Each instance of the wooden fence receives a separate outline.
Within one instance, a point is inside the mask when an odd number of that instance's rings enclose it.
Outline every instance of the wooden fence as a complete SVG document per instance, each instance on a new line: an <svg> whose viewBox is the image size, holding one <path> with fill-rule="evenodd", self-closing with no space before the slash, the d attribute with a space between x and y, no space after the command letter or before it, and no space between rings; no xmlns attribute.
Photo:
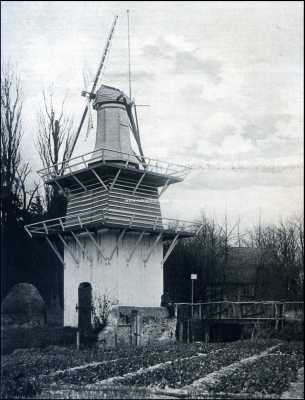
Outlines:
<svg viewBox="0 0 305 400"><path fill-rule="evenodd" d="M304 302L291 302L269 301L241 301L237 302L231 301L220 301L216 302L196 303L175 303L175 316L180 320L194 319L211 320L219 319L228 320L291 320L300 321L304 320Z"/></svg>

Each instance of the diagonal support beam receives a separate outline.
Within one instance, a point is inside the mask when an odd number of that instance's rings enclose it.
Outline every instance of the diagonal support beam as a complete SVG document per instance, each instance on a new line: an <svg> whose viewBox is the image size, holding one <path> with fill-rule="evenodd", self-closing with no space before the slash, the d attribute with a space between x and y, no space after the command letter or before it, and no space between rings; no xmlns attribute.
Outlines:
<svg viewBox="0 0 305 400"><path fill-rule="evenodd" d="M161 190L158 197L160 198L162 194L166 191L169 186L170 179L167 179L165 184Z"/></svg>
<svg viewBox="0 0 305 400"><path fill-rule="evenodd" d="M140 178L132 193L134 196L136 192L144 178L146 174L146 172L144 172L142 176Z"/></svg>
<svg viewBox="0 0 305 400"><path fill-rule="evenodd" d="M108 188L101 178L97 173L93 167L91 170L92 172L95 176L105 189L106 190L108 191Z"/></svg>
<svg viewBox="0 0 305 400"><path fill-rule="evenodd" d="M34 238L33 237L31 233L27 227L28 226L24 226L25 231L26 231L30 238Z"/></svg>
<svg viewBox="0 0 305 400"><path fill-rule="evenodd" d="M81 217L79 216L77 216L79 224L80 224L81 228L83 228L83 224L81 220Z"/></svg>
<svg viewBox="0 0 305 400"><path fill-rule="evenodd" d="M172 241L162 261L162 265L164 265L165 262L172 252L178 241L179 234L178 232Z"/></svg>
<svg viewBox="0 0 305 400"><path fill-rule="evenodd" d="M121 169L119 169L114 179L111 184L110 189L111 190L114 186L121 172Z"/></svg>
<svg viewBox="0 0 305 400"><path fill-rule="evenodd" d="M201 232L203 228L203 224L201 224L199 228L197 230L195 234L196 235L197 235Z"/></svg>
<svg viewBox="0 0 305 400"><path fill-rule="evenodd" d="M65 230L64 225L61 218L59 218L59 221L63 232Z"/></svg>
<svg viewBox="0 0 305 400"><path fill-rule="evenodd" d="M47 226L45 222L42 222L44 229L45 233L48 235L49 232L48 231Z"/></svg>
<svg viewBox="0 0 305 400"><path fill-rule="evenodd" d="M85 185L74 175L70 167L71 177L85 190L83 191L87 191L87 189Z"/></svg>
<svg viewBox="0 0 305 400"><path fill-rule="evenodd" d="M70 232L72 236L82 252L83 256L85 256L86 255L90 262L91 260L92 262L92 258L86 253L85 248L77 236L72 230L71 232Z"/></svg>
<svg viewBox="0 0 305 400"><path fill-rule="evenodd" d="M158 236L156 238L145 260L143 260L145 265L146 263L147 265L147 263L151 256L155 248L162 237L162 232L160 232Z"/></svg>
<svg viewBox="0 0 305 400"><path fill-rule="evenodd" d="M123 240L123 236L124 237L127 230L127 228L124 228L121 232L117 240L117 242L114 248L109 257L109 261L111 260L115 252L118 248L119 244Z"/></svg>
<svg viewBox="0 0 305 400"><path fill-rule="evenodd" d="M71 256L74 262L78 265L79 265L79 262L75 257L68 245L68 244L60 233L57 234L57 235Z"/></svg>
<svg viewBox="0 0 305 400"><path fill-rule="evenodd" d="M84 247L77 236L72 230L71 232L70 232L75 241L81 250L84 255L85 253L85 249Z"/></svg>
<svg viewBox="0 0 305 400"><path fill-rule="evenodd" d="M142 231L135 244L128 258L127 259L127 265L130 262L135 252L143 237L145 232L143 231Z"/></svg>
<svg viewBox="0 0 305 400"><path fill-rule="evenodd" d="M49 237L46 236L46 240L55 254L58 258L59 260L62 264L64 267L65 263L64 260L60 253L56 247L49 238Z"/></svg>
<svg viewBox="0 0 305 400"><path fill-rule="evenodd" d="M102 250L96 241L94 237L90 231L86 228L85 229L85 230L88 234L92 242L99 252L102 257L106 262L107 265L109 262L109 261L104 255Z"/></svg>

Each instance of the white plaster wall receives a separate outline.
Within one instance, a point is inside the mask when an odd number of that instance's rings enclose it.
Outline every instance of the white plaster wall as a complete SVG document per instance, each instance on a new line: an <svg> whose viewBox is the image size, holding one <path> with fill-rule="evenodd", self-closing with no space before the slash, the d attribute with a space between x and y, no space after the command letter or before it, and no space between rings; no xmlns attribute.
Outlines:
<svg viewBox="0 0 305 400"><path fill-rule="evenodd" d="M78 326L78 314L75 308L78 302L78 287L81 282L90 282L93 290L93 297L105 294L118 304L130 306L144 306L159 307L163 290L163 271L162 267L163 247L161 241L156 246L148 262L144 265L143 261L147 256L156 238L144 236L137 248L128 266L127 259L140 234L128 233L123 239L108 266L88 236L82 236L80 239L86 250L85 258L74 240L68 241L69 247L76 259L80 261L79 265L76 264L66 248L64 255L65 262L64 275L64 326ZM119 234L106 232L99 234L96 239L102 249L105 256L109 257L116 245ZM88 258L92 258L91 262Z"/></svg>

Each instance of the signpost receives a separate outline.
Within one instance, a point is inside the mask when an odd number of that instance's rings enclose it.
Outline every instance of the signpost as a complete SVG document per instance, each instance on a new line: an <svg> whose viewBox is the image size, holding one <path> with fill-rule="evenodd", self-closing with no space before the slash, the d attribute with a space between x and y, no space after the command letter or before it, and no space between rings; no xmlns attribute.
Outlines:
<svg viewBox="0 0 305 400"><path fill-rule="evenodd" d="M197 274L191 274L191 316L193 319L193 310L194 294L194 280L197 280Z"/></svg>

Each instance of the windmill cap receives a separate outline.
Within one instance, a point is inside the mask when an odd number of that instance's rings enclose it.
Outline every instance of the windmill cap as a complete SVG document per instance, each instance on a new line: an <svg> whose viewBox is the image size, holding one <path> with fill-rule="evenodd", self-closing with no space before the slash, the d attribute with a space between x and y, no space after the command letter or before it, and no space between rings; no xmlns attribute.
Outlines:
<svg viewBox="0 0 305 400"><path fill-rule="evenodd" d="M116 88L109 86L105 85L101 85L96 94L96 95L93 107L96 109L100 104L111 103L115 103L124 104L124 100L129 104L131 103L131 99L122 91Z"/></svg>

